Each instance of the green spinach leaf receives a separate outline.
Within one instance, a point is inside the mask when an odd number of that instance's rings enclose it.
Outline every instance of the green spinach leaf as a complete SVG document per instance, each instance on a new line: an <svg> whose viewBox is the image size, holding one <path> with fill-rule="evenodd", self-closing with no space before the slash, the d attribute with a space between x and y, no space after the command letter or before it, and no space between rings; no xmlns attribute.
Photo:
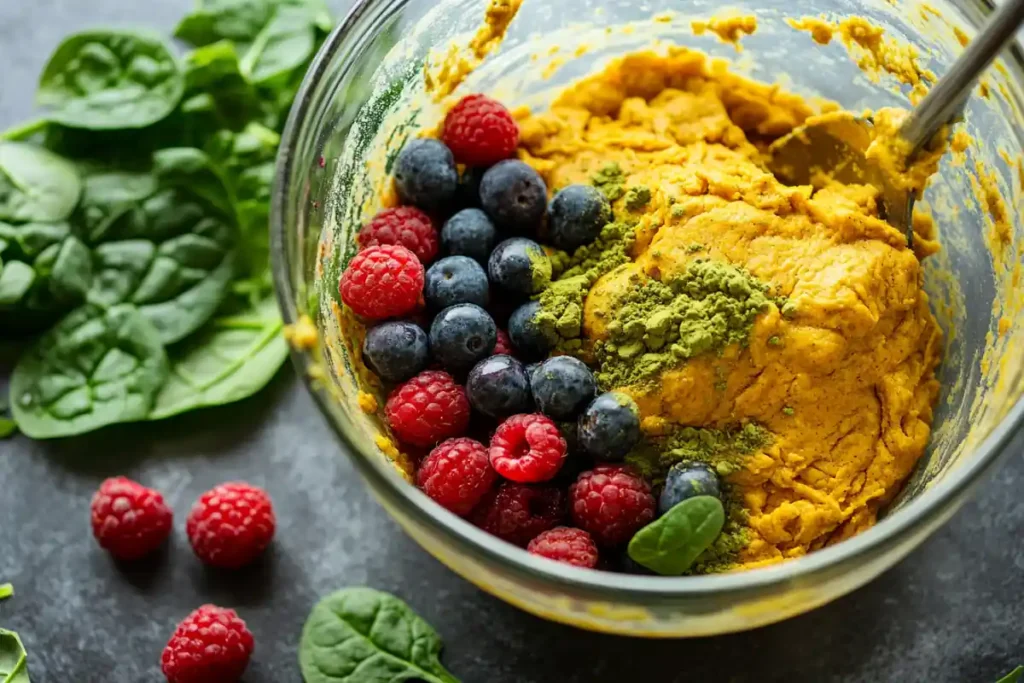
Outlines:
<svg viewBox="0 0 1024 683"><path fill-rule="evenodd" d="M91 255L85 244L73 234L69 223L30 223L15 225L0 222L0 258L4 259L0 272L0 318L6 324L19 329L31 328L39 321L52 321L53 317L69 310L83 300L92 280Z"/></svg>
<svg viewBox="0 0 1024 683"><path fill-rule="evenodd" d="M257 306L234 315L216 317L198 332L169 350L170 375L158 394L148 419L161 419L199 408L230 403L251 396L268 383L288 357L288 346L281 333L283 325L275 301L270 297Z"/></svg>
<svg viewBox="0 0 1024 683"><path fill-rule="evenodd" d="M638 531L628 545L628 554L636 562L662 575L675 576L682 575L715 540L721 532L725 521L724 508L719 500L711 496L697 496L680 502L661 517Z"/></svg>
<svg viewBox="0 0 1024 683"><path fill-rule="evenodd" d="M1019 666L1002 678L995 683L1018 683L1024 676L1024 666Z"/></svg>
<svg viewBox="0 0 1024 683"><path fill-rule="evenodd" d="M146 127L168 116L178 105L184 92L184 77L177 61L167 44L158 36L121 30L82 31L65 39L51 57L43 72L37 94L38 103L50 110L48 116L52 121L68 127L103 130Z"/></svg>
<svg viewBox="0 0 1024 683"><path fill-rule="evenodd" d="M0 220L14 223L33 222L56 222L66 220L75 207L81 194L81 182L73 165L62 158L44 149L23 143L0 143Z"/></svg>
<svg viewBox="0 0 1024 683"><path fill-rule="evenodd" d="M0 628L0 683L30 683L27 665L27 654L20 638L17 633Z"/></svg>
<svg viewBox="0 0 1024 683"><path fill-rule="evenodd" d="M6 439L15 435L18 431L18 424L13 420L6 417L0 417L0 439Z"/></svg>
<svg viewBox="0 0 1024 683"><path fill-rule="evenodd" d="M84 235L92 248L92 281L86 300L105 307L124 302L134 304L158 331L164 344L177 342L198 329L214 314L227 292L234 273L237 231L232 217L224 214L230 207L225 188L201 151L175 148L154 155L154 174L121 172L101 173L87 178L81 211Z"/></svg>
<svg viewBox="0 0 1024 683"><path fill-rule="evenodd" d="M341 590L321 600L313 609L304 626L299 648L299 660L305 683L385 683L414 680L429 683L459 683L438 661L442 643L436 631L407 605L394 596L368 588L356 587Z"/></svg>
<svg viewBox="0 0 1024 683"><path fill-rule="evenodd" d="M174 32L174 36L196 47L201 47L223 39L244 43L252 42L272 16L274 4L271 0L198 0L197 9L182 19Z"/></svg>
<svg viewBox="0 0 1024 683"><path fill-rule="evenodd" d="M272 18L259 34L243 58L241 64L242 72L250 82L258 84L267 84L280 79L286 79L292 72L305 64L313 55L316 41L315 26L315 17L308 8L303 6L281 5L277 9Z"/></svg>
<svg viewBox="0 0 1024 683"><path fill-rule="evenodd" d="M41 337L20 358L11 376L10 395L12 413L23 433L37 439L75 435L114 423L144 419L148 414L156 394L168 376L168 361L158 331L135 306L121 304L105 308L87 304L73 311Z"/></svg>
<svg viewBox="0 0 1024 683"><path fill-rule="evenodd" d="M14 595L14 590L12 584L8 583L0 584L0 600L4 600L9 598Z"/></svg>
<svg viewBox="0 0 1024 683"><path fill-rule="evenodd" d="M242 129L249 121L256 120L266 121L272 125L276 123L274 115L261 100L257 89L242 76L239 56L233 41L221 40L192 51L185 58L186 95L181 106L181 110L192 144L204 143L208 138L221 129L234 131Z"/></svg>

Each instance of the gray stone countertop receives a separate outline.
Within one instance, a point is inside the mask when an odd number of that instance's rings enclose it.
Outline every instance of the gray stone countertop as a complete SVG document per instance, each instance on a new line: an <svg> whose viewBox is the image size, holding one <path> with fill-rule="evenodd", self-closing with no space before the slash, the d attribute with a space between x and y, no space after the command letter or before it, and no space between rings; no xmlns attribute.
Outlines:
<svg viewBox="0 0 1024 683"><path fill-rule="evenodd" d="M810 614L747 633L686 641L647 641L594 634L539 620L483 593L442 566L407 538L371 499L294 373L287 367L261 395L239 404L144 426L126 426L63 442L39 443L20 437L0 443L0 580L15 583L17 597L0 604L0 626L20 632L28 650L33 683L137 683L160 680L159 654L178 620L200 604L212 602L237 608L255 633L256 651L245 679L246 683L299 682L295 645L305 617L317 598L341 586L366 584L398 594L438 628L447 644L443 660L465 682L757 681L991 683L1024 660L1024 465L1019 439L1009 460L954 519L908 558L868 586ZM140 2L117 0L0 0L0 129L30 116L35 81L48 54L65 33L90 25L116 23L146 25L167 31L187 9L191 0ZM229 479L246 479L267 488L275 501L280 529L270 552L256 565L235 575L208 571L193 556L181 530L187 509L201 491ZM121 473L162 489L177 513L175 534L169 548L141 566L119 568L97 547L88 530L88 501L102 478ZM0 386L11 366L0 366Z"/></svg>

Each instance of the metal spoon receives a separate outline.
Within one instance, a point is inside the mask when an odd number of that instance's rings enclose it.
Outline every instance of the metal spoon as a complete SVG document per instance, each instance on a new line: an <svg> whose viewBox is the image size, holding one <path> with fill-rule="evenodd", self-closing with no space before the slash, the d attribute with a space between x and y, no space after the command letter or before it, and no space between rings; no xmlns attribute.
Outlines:
<svg viewBox="0 0 1024 683"><path fill-rule="evenodd" d="M906 234L908 245L913 245L912 209L915 197L904 189L893 186L884 172L864 154L871 141L871 120L850 114L799 127L770 145L768 167L781 181L791 185L810 185L812 171L821 170L842 183L870 184L880 189L885 220ZM979 35L971 41L946 75L941 78L903 123L898 133L909 145L911 159L945 125L962 116L964 105L977 79L1014 35L1024 20L1024 0L1009 0L995 11Z"/></svg>

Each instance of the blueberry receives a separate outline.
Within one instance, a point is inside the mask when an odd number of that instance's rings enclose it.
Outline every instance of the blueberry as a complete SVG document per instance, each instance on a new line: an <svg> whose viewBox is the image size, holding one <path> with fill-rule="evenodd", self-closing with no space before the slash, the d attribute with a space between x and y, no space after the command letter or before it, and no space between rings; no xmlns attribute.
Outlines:
<svg viewBox="0 0 1024 683"><path fill-rule="evenodd" d="M566 187L557 193L552 200L549 207L549 227L551 239L554 245L560 249L571 251L596 239L603 227L611 221L612 217L611 207L604 194L591 185L574 184Z"/></svg>
<svg viewBox="0 0 1024 683"><path fill-rule="evenodd" d="M531 387L538 409L544 414L557 420L574 420L593 399L596 393L596 383L592 372L581 360L568 356L557 356L544 361L531 377Z"/></svg>
<svg viewBox="0 0 1024 683"><path fill-rule="evenodd" d="M547 199L547 189L543 180L535 170L524 162L512 159L499 162L484 173L480 183L480 198L481 206L498 228L520 233L535 233L539 227L545 214Z"/></svg>
<svg viewBox="0 0 1024 683"><path fill-rule="evenodd" d="M442 310L433 320L430 330L430 345L432 354L445 370L457 374L467 371L480 360L492 354L496 341L497 328L491 316L482 308L474 304L458 304Z"/></svg>
<svg viewBox="0 0 1024 683"><path fill-rule="evenodd" d="M485 359L476 364L470 372L466 384L467 395L470 403L477 411L491 417L500 418L531 411L532 405L528 376L521 362L507 355L496 355Z"/></svg>
<svg viewBox="0 0 1024 683"><path fill-rule="evenodd" d="M520 356L528 360L541 359L547 355L551 347L550 341L536 321L536 317L541 309L540 303L536 301L531 301L517 308L509 318L508 327L508 333L513 345Z"/></svg>
<svg viewBox="0 0 1024 683"><path fill-rule="evenodd" d="M524 295L538 294L550 283L552 272L551 262L541 246L532 240L520 237L506 240L496 246L488 261L488 272L492 283L509 293Z"/></svg>
<svg viewBox="0 0 1024 683"><path fill-rule="evenodd" d="M660 495L658 507L659 516L664 514L684 500L701 495L707 495L721 499L721 487L719 478L715 470L705 463L695 462L681 462L672 466L667 475L663 489Z"/></svg>
<svg viewBox="0 0 1024 683"><path fill-rule="evenodd" d="M585 410L579 420L579 439L584 449L597 460L606 461L621 461L640 439L640 428L639 409L633 399L626 395L618 392L608 392L597 397Z"/></svg>
<svg viewBox="0 0 1024 683"><path fill-rule="evenodd" d="M389 382L400 382L410 378L426 368L429 358L428 338L424 330L412 322L400 321L384 322L372 328L367 332L363 345L363 357L368 367L382 379Z"/></svg>
<svg viewBox="0 0 1024 683"><path fill-rule="evenodd" d="M419 138L407 142L398 156L394 168L395 185L400 199L404 204L412 204L424 210L437 210L450 205L455 199L458 182L458 175L452 153L443 143L435 139Z"/></svg>
<svg viewBox="0 0 1024 683"><path fill-rule="evenodd" d="M425 275L424 297L428 306L436 311L458 304L469 303L485 308L489 300L489 283L486 274L480 264L467 256L451 256L439 260L428 269Z"/></svg>
<svg viewBox="0 0 1024 683"><path fill-rule="evenodd" d="M474 208L467 208L453 215L443 226L440 235L443 248L447 254L468 256L485 265L493 249L497 236L496 230L490 220L482 210Z"/></svg>

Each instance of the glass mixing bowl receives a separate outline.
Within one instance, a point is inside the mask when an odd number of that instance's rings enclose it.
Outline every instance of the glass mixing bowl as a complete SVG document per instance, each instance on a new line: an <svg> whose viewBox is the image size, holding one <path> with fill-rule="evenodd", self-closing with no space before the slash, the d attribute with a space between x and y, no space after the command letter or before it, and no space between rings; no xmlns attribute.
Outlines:
<svg viewBox="0 0 1024 683"><path fill-rule="evenodd" d="M272 218L275 281L285 321L291 325L306 315L318 331L319 342L299 345L293 356L318 405L378 500L414 539L453 570L489 592L536 615L590 629L643 636L699 636L746 629L787 618L823 604L866 583L906 555L953 514L1003 452L1024 416L1022 357L1024 325L1019 279L1024 228L1020 220L1022 167L1016 155L1024 146L1022 53L1015 47L1000 61L967 107L966 126L974 141L962 159L947 158L926 197L935 215L944 251L926 261L926 287L947 341L932 443L911 481L875 527L845 542L775 566L738 573L676 578L626 575L578 569L541 559L503 542L439 507L406 481L380 444L381 422L359 409L358 372L338 321L337 278L359 225L378 208L374 201L393 156L411 130L437 121L442 111L423 97L423 59L454 39L464 43L481 22L486 0L359 0L316 58L291 113L280 154ZM690 19L714 14L716 0L681 0L670 7L623 0L526 0L501 46L455 93L489 90L511 104L541 107L560 86L597 68L604 60L658 39L696 47L732 61L735 70L808 96L823 96L849 109L908 104L907 89L886 75L875 81L862 72L838 40L823 48L783 22L795 11L789 0L737 0L732 6L758 17L759 31L743 40L743 52L691 31ZM917 47L922 65L941 74L962 48L953 29L972 36L992 6L976 0L921 5L880 0L810 0L799 15L866 16L893 36ZM979 182L979 168L989 172L1008 205L1013 242L996 248L992 206ZM653 12L675 11L673 16L652 22Z"/></svg>

